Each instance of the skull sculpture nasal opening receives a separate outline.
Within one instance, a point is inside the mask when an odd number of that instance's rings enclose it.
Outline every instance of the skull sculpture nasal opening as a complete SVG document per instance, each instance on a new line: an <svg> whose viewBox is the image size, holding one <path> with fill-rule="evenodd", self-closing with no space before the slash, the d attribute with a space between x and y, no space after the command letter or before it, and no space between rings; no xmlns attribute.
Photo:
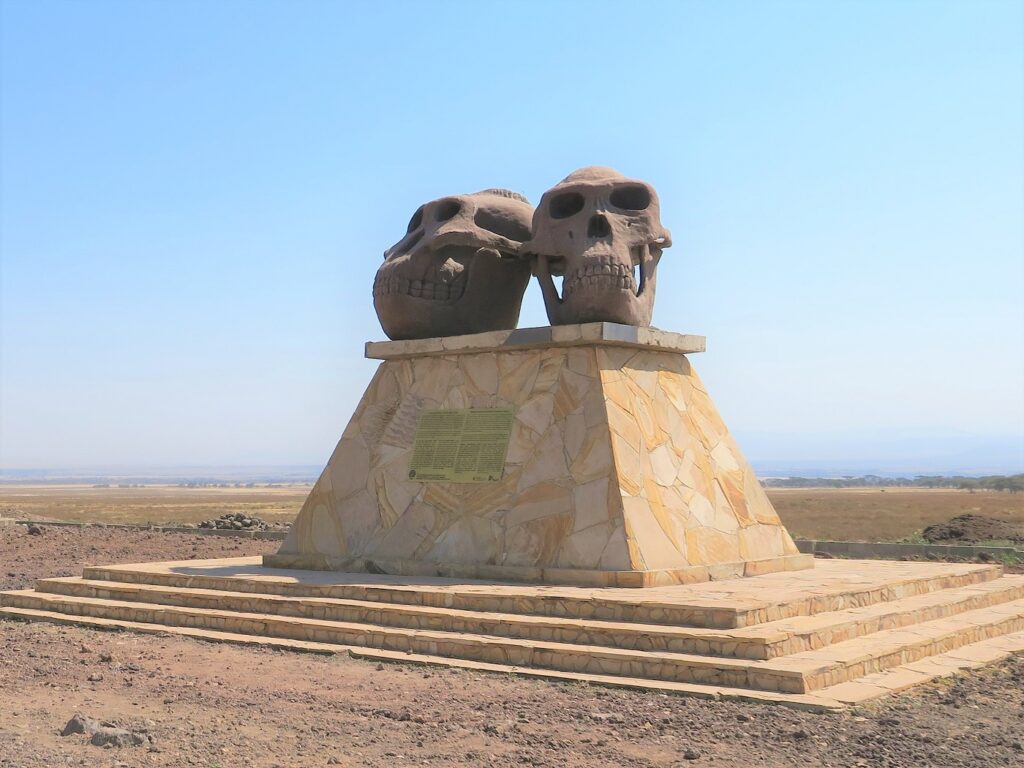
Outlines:
<svg viewBox="0 0 1024 768"><path fill-rule="evenodd" d="M640 326L650 325L655 297L657 266L663 250L671 245L671 233L661 224L659 199L654 188L645 182L630 179L609 167L588 167L576 171L545 193L534 214L532 239L524 243L521 250L534 259L534 271L542 290L549 322L554 325L594 322L612 322ZM557 276L562 276L562 291L560 296L554 281Z"/></svg>

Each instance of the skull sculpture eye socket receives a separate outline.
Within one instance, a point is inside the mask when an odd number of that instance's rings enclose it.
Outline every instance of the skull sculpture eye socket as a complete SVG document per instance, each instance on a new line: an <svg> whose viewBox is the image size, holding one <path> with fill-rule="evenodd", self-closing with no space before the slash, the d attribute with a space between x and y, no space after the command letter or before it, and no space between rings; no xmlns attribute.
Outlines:
<svg viewBox="0 0 1024 768"><path fill-rule="evenodd" d="M416 210L409 222L407 229L407 233L411 233L415 229L419 227L422 223L423 215L423 206L422 206Z"/></svg>
<svg viewBox="0 0 1024 768"><path fill-rule="evenodd" d="M462 207L461 203L455 200L444 200L438 207L435 213L435 220L439 222L448 221L458 214Z"/></svg>
<svg viewBox="0 0 1024 768"><path fill-rule="evenodd" d="M649 207L651 200L650 192L644 186L638 185L622 185L613 189L610 195L610 201L612 205L623 210L636 211L641 211L645 210Z"/></svg>
<svg viewBox="0 0 1024 768"><path fill-rule="evenodd" d="M563 219L574 215L583 209L585 201L583 195L575 192L567 192L554 196L549 203L549 212L552 219Z"/></svg>

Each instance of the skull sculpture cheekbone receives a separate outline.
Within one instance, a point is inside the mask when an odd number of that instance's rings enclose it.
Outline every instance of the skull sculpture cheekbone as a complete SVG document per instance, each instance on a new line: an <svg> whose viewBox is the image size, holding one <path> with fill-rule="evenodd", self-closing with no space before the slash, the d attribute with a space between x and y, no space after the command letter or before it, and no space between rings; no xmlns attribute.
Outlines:
<svg viewBox="0 0 1024 768"><path fill-rule="evenodd" d="M522 252L535 257L534 271L542 290L549 321L553 326L589 322L612 322L637 326L650 326L655 296L656 269L663 250L671 245L670 231L661 225L659 200L653 187L645 182L629 179L610 167L587 167L574 172L544 194L534 214L532 239L523 245ZM552 275L563 275L562 296L558 294Z"/></svg>
<svg viewBox="0 0 1024 768"><path fill-rule="evenodd" d="M373 287L374 306L384 332L393 340L438 337L515 328L531 270L530 262L519 255L520 245L529 238L533 207L523 196L507 190L489 189L478 193L440 198L418 208L409 223L406 235L384 254L385 261L378 270Z"/></svg>

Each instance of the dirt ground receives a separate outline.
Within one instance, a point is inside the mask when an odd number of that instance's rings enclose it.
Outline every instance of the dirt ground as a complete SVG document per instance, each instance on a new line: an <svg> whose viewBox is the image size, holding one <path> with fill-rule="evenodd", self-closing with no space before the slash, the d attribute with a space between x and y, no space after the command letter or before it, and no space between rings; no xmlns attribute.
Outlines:
<svg viewBox="0 0 1024 768"><path fill-rule="evenodd" d="M969 513L952 518L946 522L930 526L924 529L922 536L926 541L942 544L972 543L979 541L993 541L1004 540L1012 544L1024 544L1024 522L1012 522L1002 519Z"/></svg>
<svg viewBox="0 0 1024 768"><path fill-rule="evenodd" d="M636 768L694 766L1018 766L1024 764L1024 662L1021 658L839 714L804 713L776 706L714 701L399 664L379 664L340 656L320 656L208 643L187 639L4 621L0 623L0 764L3 768L71 765L91 767L200 766L204 768L322 766L628 766ZM276 548L275 542L110 530L47 528L41 536L30 536L22 526L0 528L0 587L25 588L37 577L77 573L83 564L255 554ZM145 733L153 740L139 747L105 748L91 746L83 735L58 735L76 712Z"/></svg>
<svg viewBox="0 0 1024 768"><path fill-rule="evenodd" d="M790 533L797 538L850 541L894 541L915 535L928 526L943 523L958 515L970 513L1024 524L1024 494L992 491L971 492L948 489L900 488L845 488L841 489L769 489L768 495Z"/></svg>
<svg viewBox="0 0 1024 768"><path fill-rule="evenodd" d="M239 557L276 552L281 545L280 541L221 536L210 536L111 529L43 526L43 535L29 536L24 525L0 527L0 590L31 588L35 578L67 576L80 576L83 566L160 561L179 559L203 559L223 557Z"/></svg>

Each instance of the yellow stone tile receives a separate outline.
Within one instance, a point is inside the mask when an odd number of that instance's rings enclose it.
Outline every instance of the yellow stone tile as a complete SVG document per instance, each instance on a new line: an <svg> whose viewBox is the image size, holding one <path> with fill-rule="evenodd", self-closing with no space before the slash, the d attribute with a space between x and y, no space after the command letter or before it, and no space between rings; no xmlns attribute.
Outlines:
<svg viewBox="0 0 1024 768"><path fill-rule="evenodd" d="M526 489L542 481L564 479L570 476L569 470L567 466L565 448L561 431L555 428L549 428L536 444L532 458L525 463L522 474L519 480L518 487L520 493Z"/></svg>
<svg viewBox="0 0 1024 768"><path fill-rule="evenodd" d="M609 477L613 471L613 463L611 443L607 428L599 425L588 429L582 445L570 466L570 473L573 480L577 483L583 483L602 477Z"/></svg>
<svg viewBox="0 0 1024 768"><path fill-rule="evenodd" d="M539 352L512 352L498 355L499 379L498 395L510 403L520 402L524 393L530 393L534 391L534 385L540 369L541 357Z"/></svg>
<svg viewBox="0 0 1024 768"><path fill-rule="evenodd" d="M593 348L576 348L567 351L567 365L570 370L578 374L592 378L597 378L598 374L596 352Z"/></svg>
<svg viewBox="0 0 1024 768"><path fill-rule="evenodd" d="M678 456L665 445L661 445L654 449L646 452L651 477L660 485L670 487L675 484L678 471Z"/></svg>
<svg viewBox="0 0 1024 768"><path fill-rule="evenodd" d="M504 516L505 525L511 527L539 518L567 514L571 514L573 507L572 490L562 482L548 481L531 486L518 495L516 506Z"/></svg>
<svg viewBox="0 0 1024 768"><path fill-rule="evenodd" d="M686 531L687 549L687 560L693 565L708 565L718 563L735 563L741 561L738 538L735 534L730 535L711 528L691 528Z"/></svg>
<svg viewBox="0 0 1024 768"><path fill-rule="evenodd" d="M609 508L609 499L612 495L616 501L619 497L618 489L606 478L601 478L590 482L576 485L572 489L572 499L574 511L574 530L578 531L602 523L611 523L613 510Z"/></svg>
<svg viewBox="0 0 1024 768"><path fill-rule="evenodd" d="M640 352L632 357L629 365L623 369L626 377L638 386L648 400L653 400L657 392L659 377L659 362L666 356L656 353Z"/></svg>
<svg viewBox="0 0 1024 768"><path fill-rule="evenodd" d="M542 434L552 425L555 396L549 393L540 393L526 400L517 410L515 416L516 420L537 434Z"/></svg>
<svg viewBox="0 0 1024 768"><path fill-rule="evenodd" d="M620 438L630 445L635 452L640 452L642 444L642 437L635 416L614 403L608 403L607 412L608 423L612 436Z"/></svg>

